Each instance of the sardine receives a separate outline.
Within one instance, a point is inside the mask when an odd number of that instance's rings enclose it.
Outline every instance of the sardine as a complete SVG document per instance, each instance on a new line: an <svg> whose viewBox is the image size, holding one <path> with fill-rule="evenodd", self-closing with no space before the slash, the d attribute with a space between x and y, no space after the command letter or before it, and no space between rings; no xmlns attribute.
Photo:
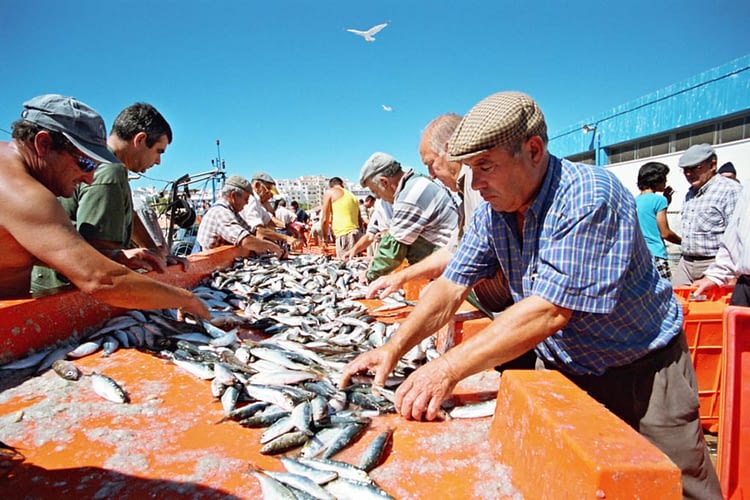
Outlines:
<svg viewBox="0 0 750 500"><path fill-rule="evenodd" d="M288 432L280 436L266 444L261 448L260 453L265 455L282 453L289 450L302 446L309 438L302 432L298 431Z"/></svg>
<svg viewBox="0 0 750 500"><path fill-rule="evenodd" d="M360 459L359 468L368 472L374 468L380 462L390 440L393 432L393 428L388 428L387 430L378 434L368 446L363 453Z"/></svg>
<svg viewBox="0 0 750 500"><path fill-rule="evenodd" d="M92 388L96 394L112 402L119 403L129 403L129 398L127 394L120 385L111 378L105 375L93 372L90 376Z"/></svg>
<svg viewBox="0 0 750 500"><path fill-rule="evenodd" d="M280 472L266 471L266 474L282 483L302 491L317 500L337 500L334 496L312 480L304 476L294 473L288 472L284 473Z"/></svg>
<svg viewBox="0 0 750 500"><path fill-rule="evenodd" d="M495 398L487 401L453 407L448 413L451 418L461 419L464 418L480 418L494 415L497 402Z"/></svg>

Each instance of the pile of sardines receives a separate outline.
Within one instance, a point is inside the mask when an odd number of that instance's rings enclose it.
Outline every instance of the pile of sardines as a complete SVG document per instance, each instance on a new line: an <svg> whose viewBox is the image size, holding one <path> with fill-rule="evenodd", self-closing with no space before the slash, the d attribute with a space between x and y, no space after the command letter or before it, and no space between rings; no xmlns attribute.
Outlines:
<svg viewBox="0 0 750 500"><path fill-rule="evenodd" d="M357 379L343 391L337 387L344 365L361 353L383 344L397 326L376 322L356 299L364 296L365 289L358 279L365 266L355 261L344 262L324 256L304 254L285 261L271 257L237 260L231 268L216 272L193 290L210 306L212 321L178 319L173 311L132 311L113 319L72 345L64 345L0 367L0 369L27 369L35 367L38 373L52 367L61 377L77 381L82 374L69 359L100 352L107 357L119 348L138 347L162 356L200 379L209 380L213 396L221 401L225 420L237 421L241 426L266 428L260 439L263 454L277 454L299 449L282 460L288 473L253 470L266 496L282 498L306 497L323 498L350 497L357 495L389 498L368 477L367 472L378 464L390 438L390 431L379 434L368 448L357 467L331 459L364 431L373 416L393 411L393 390L412 370L438 355L430 338L405 355L382 390L372 393L369 379ZM105 374L87 374L96 393L113 402L128 403L127 391Z"/></svg>

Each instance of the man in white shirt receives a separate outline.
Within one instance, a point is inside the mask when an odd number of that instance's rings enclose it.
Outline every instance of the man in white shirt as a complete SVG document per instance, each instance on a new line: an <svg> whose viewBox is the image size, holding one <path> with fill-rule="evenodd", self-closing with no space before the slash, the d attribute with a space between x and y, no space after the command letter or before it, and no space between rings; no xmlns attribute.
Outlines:
<svg viewBox="0 0 750 500"><path fill-rule="evenodd" d="M692 286L697 287L694 293L699 296L705 291L714 287L728 284L732 279L737 278L737 282L731 300L730 305L750 306L750 190L744 188L720 243L715 260L704 273L704 277L694 282Z"/></svg>

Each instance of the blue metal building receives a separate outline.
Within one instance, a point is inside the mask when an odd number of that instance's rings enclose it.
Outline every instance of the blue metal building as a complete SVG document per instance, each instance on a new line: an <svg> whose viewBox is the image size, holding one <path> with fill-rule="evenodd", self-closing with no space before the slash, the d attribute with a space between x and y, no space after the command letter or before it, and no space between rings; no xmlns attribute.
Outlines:
<svg viewBox="0 0 750 500"><path fill-rule="evenodd" d="M750 139L750 54L677 83L550 134L549 149L553 154L577 161L608 167L618 164L635 162L639 165L652 158L662 156L667 158L683 151L693 144L705 142L716 145L718 154L722 145ZM735 152L741 165L750 163L750 149L741 148L745 153ZM719 164L731 159L719 156ZM745 165L745 173L750 173L750 167Z"/></svg>

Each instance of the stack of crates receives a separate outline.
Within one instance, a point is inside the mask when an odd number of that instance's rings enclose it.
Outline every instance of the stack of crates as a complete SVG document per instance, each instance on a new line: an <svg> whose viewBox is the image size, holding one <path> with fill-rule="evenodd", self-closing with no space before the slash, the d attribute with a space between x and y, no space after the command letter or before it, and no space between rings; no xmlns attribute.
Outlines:
<svg viewBox="0 0 750 500"><path fill-rule="evenodd" d="M731 298L732 288L716 287L706 292L702 297L692 298L692 288L675 288L675 294L683 306L684 320L684 328L691 357L697 378L699 393L701 421L705 429L713 433L718 432L723 358L723 314Z"/></svg>

